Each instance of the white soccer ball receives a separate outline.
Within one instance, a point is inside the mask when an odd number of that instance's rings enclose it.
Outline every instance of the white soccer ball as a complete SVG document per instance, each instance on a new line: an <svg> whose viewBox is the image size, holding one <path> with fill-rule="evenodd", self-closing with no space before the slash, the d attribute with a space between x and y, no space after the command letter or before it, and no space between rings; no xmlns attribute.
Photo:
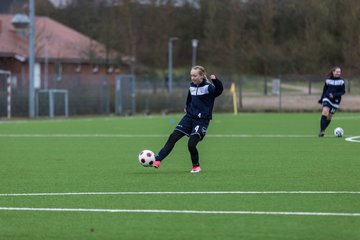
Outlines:
<svg viewBox="0 0 360 240"><path fill-rule="evenodd" d="M344 130L340 127L338 127L334 129L334 136L338 137L342 137L344 134Z"/></svg>
<svg viewBox="0 0 360 240"><path fill-rule="evenodd" d="M152 167L155 161L155 154L150 150L145 150L141 151L138 157L138 160L141 165L145 167Z"/></svg>

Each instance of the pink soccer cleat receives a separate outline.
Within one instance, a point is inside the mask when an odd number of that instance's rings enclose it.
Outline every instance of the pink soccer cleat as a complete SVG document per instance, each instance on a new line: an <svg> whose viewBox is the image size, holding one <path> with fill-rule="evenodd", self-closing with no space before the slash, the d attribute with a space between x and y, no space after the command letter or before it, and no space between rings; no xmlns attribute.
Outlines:
<svg viewBox="0 0 360 240"><path fill-rule="evenodd" d="M158 161L156 160L153 165L153 167L158 168L160 167L161 163L161 161Z"/></svg>
<svg viewBox="0 0 360 240"><path fill-rule="evenodd" d="M201 167L199 166L193 166L191 172L192 173L199 173L201 171Z"/></svg>

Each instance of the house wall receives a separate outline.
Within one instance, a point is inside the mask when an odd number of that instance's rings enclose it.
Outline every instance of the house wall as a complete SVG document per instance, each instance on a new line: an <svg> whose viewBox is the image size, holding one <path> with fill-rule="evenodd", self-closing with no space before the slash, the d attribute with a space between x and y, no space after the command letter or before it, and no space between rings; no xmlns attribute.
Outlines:
<svg viewBox="0 0 360 240"><path fill-rule="evenodd" d="M114 112L115 86L115 81L116 75L121 74L128 73L128 65L121 66L118 71L108 72L106 66L99 66L98 71L93 72L93 65L88 63L81 65L81 70L77 69L78 65L73 63L61 63L61 77L59 77L59 64L50 61L47 67L48 71L47 80L47 89L60 89L68 91L69 105L69 115L97 114L107 114ZM21 62L14 58L0 58L0 69L4 70L11 71L12 75L12 116L25 117L28 115L28 99L29 75L27 62ZM48 98L46 94L41 93L38 109L39 116L48 116ZM6 108L1 104L6 103L6 88L1 87L0 90L0 118L6 116ZM45 63L41 61L41 84L40 89L36 89L36 93L40 93L46 88ZM56 115L63 115L63 96L58 95L56 102ZM3 80L1 86L7 86Z"/></svg>
<svg viewBox="0 0 360 240"><path fill-rule="evenodd" d="M47 66L48 78L48 82L54 81L54 77L60 81L65 76L73 75L86 76L92 75L100 77L105 77L110 80L110 84L112 87L115 83L115 76L119 74L124 74L129 72L129 66L123 65L117 68L113 67L111 72L109 72L109 68L103 65L98 65L95 71L96 65L88 63L77 64L73 63L59 63L49 62ZM12 74L18 78L18 82L17 87L22 87L25 83L27 86L27 80L29 77L28 62L21 62L16 59L12 57L0 58L0 69L11 71ZM46 70L46 66L45 62L41 62L41 88L43 88L45 84L46 76L45 77ZM61 65L61 67L58 66Z"/></svg>

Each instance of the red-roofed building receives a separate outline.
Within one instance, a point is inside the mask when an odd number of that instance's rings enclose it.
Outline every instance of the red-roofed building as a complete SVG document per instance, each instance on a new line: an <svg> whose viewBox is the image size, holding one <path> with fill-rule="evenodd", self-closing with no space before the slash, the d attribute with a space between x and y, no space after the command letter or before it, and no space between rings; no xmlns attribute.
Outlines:
<svg viewBox="0 0 360 240"><path fill-rule="evenodd" d="M47 17L35 17L35 53L36 63L41 64L41 72L45 71L45 63L48 62L48 72L60 71L64 74L79 73L87 74L91 73L106 74L116 72L111 70L121 71L119 67L127 68L126 60L127 58L113 51L106 51L104 45L66 26ZM9 70L14 73L18 73L22 71L22 66L27 68L28 56L28 46L27 29L20 31L15 29L12 23L13 15L0 14L0 69ZM121 67L116 63L120 60L125 60ZM122 72L127 70L123 69Z"/></svg>
<svg viewBox="0 0 360 240"><path fill-rule="evenodd" d="M48 89L66 89L69 93L69 114L77 114L108 113L113 111L115 80L117 75L130 73L132 59L114 51L108 51L104 45L66 26L47 17L35 17L35 85L37 93ZM12 78L11 83L13 89L12 93L13 97L12 102L14 112L21 116L27 114L27 107L29 79L28 28L16 29L12 22L16 15L0 14L0 70L11 73ZM3 114L6 82L0 75L0 118Z"/></svg>

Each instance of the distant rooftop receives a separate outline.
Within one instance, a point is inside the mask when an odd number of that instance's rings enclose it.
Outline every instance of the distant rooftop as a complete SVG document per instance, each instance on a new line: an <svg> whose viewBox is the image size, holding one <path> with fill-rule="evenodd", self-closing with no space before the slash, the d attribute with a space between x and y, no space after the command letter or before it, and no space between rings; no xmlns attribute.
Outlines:
<svg viewBox="0 0 360 240"><path fill-rule="evenodd" d="M62 61L79 62L87 62L90 60L113 60L117 58L117 53L113 51L107 53L104 45L75 30L47 17L35 17L35 36L36 48L35 53L38 60L44 59L46 55L45 48L47 42L48 46L48 59L61 59ZM15 15L4 14L0 14L0 55L5 56L12 56L17 58L26 59L28 55L28 47L26 35L27 33L27 29L20 29L20 31L13 26L12 21Z"/></svg>

